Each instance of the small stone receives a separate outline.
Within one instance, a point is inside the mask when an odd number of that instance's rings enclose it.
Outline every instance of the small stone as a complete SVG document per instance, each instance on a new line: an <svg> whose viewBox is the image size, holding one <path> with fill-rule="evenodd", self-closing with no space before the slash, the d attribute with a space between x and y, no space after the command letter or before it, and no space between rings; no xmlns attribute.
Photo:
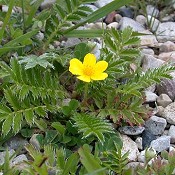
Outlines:
<svg viewBox="0 0 175 175"><path fill-rule="evenodd" d="M138 156L138 160L139 162L143 162L144 164L145 160L145 150L143 150L143 152L142 150Z"/></svg>
<svg viewBox="0 0 175 175"><path fill-rule="evenodd" d="M159 15L159 11L156 7L151 5L147 5L146 10L147 14L153 16L154 17L158 17Z"/></svg>
<svg viewBox="0 0 175 175"><path fill-rule="evenodd" d="M99 0L94 4L99 8L100 8L104 6L113 1L114 0Z"/></svg>
<svg viewBox="0 0 175 175"><path fill-rule="evenodd" d="M168 41L164 43L159 46L159 50L161 53L164 52L168 52L175 51L175 43L171 42L172 41Z"/></svg>
<svg viewBox="0 0 175 175"><path fill-rule="evenodd" d="M151 133L155 135L159 135L163 134L164 131L167 124L166 120L164 118L156 117L158 116L153 116L145 122L145 126L147 129L148 130L151 132L153 132Z"/></svg>
<svg viewBox="0 0 175 175"><path fill-rule="evenodd" d="M148 18L147 25L150 29L152 32L156 32L156 31L158 28L160 24L160 21L153 17L149 15L148 14Z"/></svg>
<svg viewBox="0 0 175 175"><path fill-rule="evenodd" d="M157 102L158 106L161 106L165 108L167 106L171 103L172 103L172 101L168 95L166 94L162 94L157 98Z"/></svg>
<svg viewBox="0 0 175 175"><path fill-rule="evenodd" d="M151 102L155 102L158 96L154 93L149 91L145 91L145 94L146 98L145 102L149 102L147 103Z"/></svg>
<svg viewBox="0 0 175 175"><path fill-rule="evenodd" d="M164 65L164 61L157 59L153 56L151 55L144 55L144 56L142 60L142 68L144 72L148 71L148 69L152 69L160 67L163 63Z"/></svg>
<svg viewBox="0 0 175 175"><path fill-rule="evenodd" d="M109 24L115 21L115 18L116 12L114 11L112 12L106 16L105 21L106 24Z"/></svg>
<svg viewBox="0 0 175 175"><path fill-rule="evenodd" d="M3 165L5 160L6 151L2 152L0 152L0 165ZM15 154L15 151L12 149L7 152L9 152L9 156L11 156Z"/></svg>
<svg viewBox="0 0 175 175"><path fill-rule="evenodd" d="M129 161L136 161L137 159L138 154L139 156L139 151L137 146L135 142L129 137L125 135L121 135L122 140L123 142L122 155L129 151L129 153L128 157Z"/></svg>
<svg viewBox="0 0 175 175"><path fill-rule="evenodd" d="M156 32L157 38L159 42L174 41L175 41L175 23L173 22L163 22L165 23L160 23L160 24Z"/></svg>
<svg viewBox="0 0 175 175"><path fill-rule="evenodd" d="M145 91L155 92L156 86L156 84L152 84L152 85L146 88Z"/></svg>
<svg viewBox="0 0 175 175"><path fill-rule="evenodd" d="M44 2L42 2L40 7L41 9L42 10L48 8L49 8L57 1L55 0L44 0Z"/></svg>
<svg viewBox="0 0 175 175"><path fill-rule="evenodd" d="M39 32L36 36L36 38L40 41L42 41L44 38L44 34L41 32Z"/></svg>
<svg viewBox="0 0 175 175"><path fill-rule="evenodd" d="M160 106L157 106L157 110L156 111L158 112L154 113L158 116L162 117L164 114L164 107Z"/></svg>
<svg viewBox="0 0 175 175"><path fill-rule="evenodd" d="M108 29L113 28L117 29L119 25L118 22L114 22L110 23L108 26L107 24L107 28L110 28Z"/></svg>
<svg viewBox="0 0 175 175"><path fill-rule="evenodd" d="M145 48L147 49L142 49L141 52L142 55L146 55L145 54L154 56L154 50L149 48Z"/></svg>
<svg viewBox="0 0 175 175"><path fill-rule="evenodd" d="M174 64L175 60L175 51L171 51L173 52L167 52L159 54L158 59L168 62L173 62Z"/></svg>
<svg viewBox="0 0 175 175"><path fill-rule="evenodd" d="M5 147L8 147L11 151L11 149L16 150L22 149L21 153L22 152L24 151L24 146L28 144L28 141L21 137L17 135L11 138L5 143Z"/></svg>
<svg viewBox="0 0 175 175"><path fill-rule="evenodd" d="M138 148L141 150L143 149L142 142L142 137L137 137L136 141L135 139L135 143L136 143Z"/></svg>
<svg viewBox="0 0 175 175"><path fill-rule="evenodd" d="M170 104L164 109L164 111L162 117L164 117L167 121L169 123L173 125L175 125L175 102L174 102Z"/></svg>
<svg viewBox="0 0 175 175"><path fill-rule="evenodd" d="M1 20L0 22L0 27L4 26L3 25L3 22Z"/></svg>
<svg viewBox="0 0 175 175"><path fill-rule="evenodd" d="M14 158L12 162L12 165L14 165L24 162L22 161L27 161L28 160L26 156L27 155L21 154L23 155L20 155Z"/></svg>
<svg viewBox="0 0 175 175"><path fill-rule="evenodd" d="M93 53L96 57L98 61L98 58L100 58L100 51L102 47L102 45L101 44L97 42L93 42L94 45L95 43L95 47L92 48L94 49L90 52Z"/></svg>
<svg viewBox="0 0 175 175"><path fill-rule="evenodd" d="M156 89L158 93L158 95L165 94L166 94L172 99L170 100L174 100L175 98L175 78L171 79L165 79L160 82L162 83L157 84Z"/></svg>
<svg viewBox="0 0 175 175"><path fill-rule="evenodd" d="M107 25L106 27L106 23L101 22L98 22L94 23L90 23L86 25L87 28L92 29L104 29L102 28L106 29Z"/></svg>
<svg viewBox="0 0 175 175"><path fill-rule="evenodd" d="M172 137L171 138L171 143L175 143L175 126L173 125L171 125L169 131L168 132L168 136Z"/></svg>
<svg viewBox="0 0 175 175"><path fill-rule="evenodd" d="M131 18L135 17L134 16L134 10L130 7L122 6L124 7L119 8L119 12L121 16Z"/></svg>
<svg viewBox="0 0 175 175"><path fill-rule="evenodd" d="M139 126L123 126L125 127L120 127L119 130L119 132L123 133L121 134L132 135L137 135L141 134L144 130L146 128Z"/></svg>
<svg viewBox="0 0 175 175"><path fill-rule="evenodd" d="M156 138L157 137L153 134L152 133L152 132L146 129L145 129L143 133L142 134L142 141L143 149L145 149L145 148L150 146L151 141L155 140Z"/></svg>
<svg viewBox="0 0 175 175"><path fill-rule="evenodd" d="M92 4L86 4L87 7L90 7L93 12L99 9L94 5Z"/></svg>
<svg viewBox="0 0 175 175"><path fill-rule="evenodd" d="M145 28L139 23L132 19L127 17L123 17L120 21L119 24L120 28L119 26L120 30L124 30L126 27L131 27L133 30L134 31L140 32L145 30Z"/></svg>
<svg viewBox="0 0 175 175"><path fill-rule="evenodd" d="M139 22L142 26L146 26L144 25L148 22L147 21L146 17L142 15L138 15L137 17L136 15L136 21Z"/></svg>
<svg viewBox="0 0 175 175"><path fill-rule="evenodd" d="M115 17L115 21L119 23L122 18L123 17L119 14L116 14Z"/></svg>
<svg viewBox="0 0 175 175"><path fill-rule="evenodd" d="M129 168L136 169L138 167L144 167L144 163L140 162L130 162L126 165L127 167L127 168L131 169Z"/></svg>
<svg viewBox="0 0 175 175"><path fill-rule="evenodd" d="M139 36L139 37L141 41L140 43L142 47L143 46L156 47L158 46L158 42L155 36L156 35L152 35L154 34L150 32L151 31L145 30L140 32L147 35L143 35Z"/></svg>
<svg viewBox="0 0 175 175"><path fill-rule="evenodd" d="M170 136L162 136L158 138L157 139L152 141L150 145L150 147L151 147L157 151L158 152L162 152L160 151L166 150L170 148Z"/></svg>
<svg viewBox="0 0 175 175"><path fill-rule="evenodd" d="M168 130L164 130L163 134L161 134L167 136L169 131Z"/></svg>
<svg viewBox="0 0 175 175"><path fill-rule="evenodd" d="M72 47L82 42L81 41L81 40L77 38L68 38L68 40L64 43L64 47L69 48L67 47Z"/></svg>
<svg viewBox="0 0 175 175"><path fill-rule="evenodd" d="M40 134L33 134L33 135L30 140L31 141L29 141L31 145L32 145L38 150L40 150L40 144L37 138L37 136Z"/></svg>

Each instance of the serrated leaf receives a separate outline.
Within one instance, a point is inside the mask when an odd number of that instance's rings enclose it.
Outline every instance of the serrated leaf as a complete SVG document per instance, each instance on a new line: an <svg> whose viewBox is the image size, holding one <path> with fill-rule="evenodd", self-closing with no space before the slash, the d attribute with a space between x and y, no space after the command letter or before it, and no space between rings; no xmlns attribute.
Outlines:
<svg viewBox="0 0 175 175"><path fill-rule="evenodd" d="M21 128L21 126L23 118L22 113L18 113L20 112L16 113L13 117L13 122L12 127L14 128L12 128L14 133L20 132L19 131Z"/></svg>
<svg viewBox="0 0 175 175"><path fill-rule="evenodd" d="M3 121L2 127L2 131L3 135L7 135L11 129L11 128L13 121L13 117L10 115L8 115L8 116L4 122Z"/></svg>

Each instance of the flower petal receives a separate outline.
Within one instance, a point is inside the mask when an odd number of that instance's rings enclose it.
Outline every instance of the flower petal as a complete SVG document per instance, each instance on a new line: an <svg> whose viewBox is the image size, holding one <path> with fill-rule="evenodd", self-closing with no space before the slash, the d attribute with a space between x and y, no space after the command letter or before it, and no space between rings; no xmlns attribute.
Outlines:
<svg viewBox="0 0 175 175"><path fill-rule="evenodd" d="M80 75L82 76L78 76L77 78L85 82L90 82L90 77L85 75Z"/></svg>
<svg viewBox="0 0 175 175"><path fill-rule="evenodd" d="M105 61L100 61L96 63L95 68L96 72L101 72L101 73L107 69L108 65L109 64Z"/></svg>
<svg viewBox="0 0 175 175"><path fill-rule="evenodd" d="M84 57L83 65L95 66L96 62L96 58L94 54L89 53L85 55L87 56Z"/></svg>
<svg viewBox="0 0 175 175"><path fill-rule="evenodd" d="M108 77L108 74L106 73L97 73L92 76L91 77L92 80L103 80Z"/></svg>
<svg viewBox="0 0 175 175"><path fill-rule="evenodd" d="M69 71L74 75L81 75L83 72L83 66L82 62L75 58L74 58L70 60L70 64Z"/></svg>

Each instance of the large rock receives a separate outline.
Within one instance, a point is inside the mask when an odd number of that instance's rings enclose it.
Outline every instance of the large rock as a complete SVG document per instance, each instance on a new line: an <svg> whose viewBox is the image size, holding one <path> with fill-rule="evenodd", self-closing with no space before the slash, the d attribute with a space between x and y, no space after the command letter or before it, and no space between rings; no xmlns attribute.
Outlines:
<svg viewBox="0 0 175 175"><path fill-rule="evenodd" d="M160 151L166 150L170 148L170 136L162 136L158 138L157 139L152 141L150 147L151 147L157 151L158 152L162 152Z"/></svg>
<svg viewBox="0 0 175 175"><path fill-rule="evenodd" d="M175 22L163 22L165 23L161 23L158 28L156 32L157 36L159 42L174 41L175 41Z"/></svg>
<svg viewBox="0 0 175 175"><path fill-rule="evenodd" d="M119 25L119 29L122 30L123 30L127 27L130 27L134 30L132 31L136 31L140 32L145 30L145 29L141 24L136 21L132 19L127 17L124 17L120 20Z"/></svg>
<svg viewBox="0 0 175 175"><path fill-rule="evenodd" d="M138 154L139 156L139 151L136 143L129 137L125 135L121 135L121 136L123 143L122 154L124 154L129 151L129 153L128 157L129 161L136 161L137 159Z"/></svg>
<svg viewBox="0 0 175 175"><path fill-rule="evenodd" d="M152 69L160 67L163 63L164 65L164 61L157 59L153 56L151 55L144 55L142 61L142 68L144 72L145 70L145 73L148 69Z"/></svg>
<svg viewBox="0 0 175 175"><path fill-rule="evenodd" d="M175 125L175 102L172 103L165 108L162 114L162 118L163 116L167 121L169 123Z"/></svg>
<svg viewBox="0 0 175 175"><path fill-rule="evenodd" d="M156 117L158 116L153 116L145 122L145 127L151 132L153 132L151 133L155 135L159 135L163 134L164 131L167 124L166 120L164 118Z"/></svg>

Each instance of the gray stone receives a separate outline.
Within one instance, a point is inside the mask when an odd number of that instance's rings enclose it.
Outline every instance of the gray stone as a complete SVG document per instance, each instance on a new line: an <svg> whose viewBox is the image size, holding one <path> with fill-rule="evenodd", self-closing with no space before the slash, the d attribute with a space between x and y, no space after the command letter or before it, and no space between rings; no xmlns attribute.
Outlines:
<svg viewBox="0 0 175 175"><path fill-rule="evenodd" d="M19 155L13 159L12 164L13 165L14 165L24 162L22 161L27 161L28 160L26 156L27 155L22 154L20 155Z"/></svg>
<svg viewBox="0 0 175 175"><path fill-rule="evenodd" d="M155 140L156 138L157 137L153 134L152 133L152 132L146 129L145 129L143 133L142 134L142 141L143 149L144 149L150 146L151 141Z"/></svg>
<svg viewBox="0 0 175 175"><path fill-rule="evenodd" d="M161 117L164 116L164 107L160 106L157 106L156 109L156 114L155 112L156 115Z"/></svg>
<svg viewBox="0 0 175 175"><path fill-rule="evenodd" d="M16 150L20 150L20 148L22 153L24 150L24 146L28 144L28 141L21 137L17 135L11 138L5 143L5 147L8 147L11 151L11 149Z"/></svg>
<svg viewBox="0 0 175 175"><path fill-rule="evenodd" d="M147 25L150 29L152 32L156 32L156 31L158 28L160 24L160 21L153 17L149 15L148 14L148 18Z"/></svg>
<svg viewBox="0 0 175 175"><path fill-rule="evenodd" d="M86 6L90 7L93 12L97 10L98 10L97 6L90 4L86 4Z"/></svg>
<svg viewBox="0 0 175 175"><path fill-rule="evenodd" d="M150 55L154 56L154 50L149 48L146 48L141 50L141 54L143 55L147 54L145 55Z"/></svg>
<svg viewBox="0 0 175 175"><path fill-rule="evenodd" d="M168 52L175 51L175 43L171 42L172 41L168 41L164 43L159 46L159 50L161 53L164 52Z"/></svg>
<svg viewBox="0 0 175 175"><path fill-rule="evenodd" d="M114 0L99 0L94 4L99 8L100 8L104 6L113 1Z"/></svg>
<svg viewBox="0 0 175 175"><path fill-rule="evenodd" d="M152 16L157 17L159 16L159 11L156 7L151 5L147 5L146 10L147 14Z"/></svg>
<svg viewBox="0 0 175 175"><path fill-rule="evenodd" d="M142 68L144 72L148 71L148 69L152 69L160 67L163 63L164 65L164 61L157 59L153 56L151 55L144 55L142 61Z"/></svg>
<svg viewBox="0 0 175 175"><path fill-rule="evenodd" d="M77 38L68 38L68 40L62 45L67 48L70 47L74 46L82 42L81 41L81 40Z"/></svg>
<svg viewBox="0 0 175 175"><path fill-rule="evenodd" d="M86 25L87 28L92 29L106 29L107 25L106 27L106 23L101 22L98 22L94 23L90 23Z"/></svg>
<svg viewBox="0 0 175 175"><path fill-rule="evenodd" d="M136 141L135 139L135 143L136 143L138 148L141 150L143 149L142 142L142 137L137 137Z"/></svg>
<svg viewBox="0 0 175 175"><path fill-rule="evenodd" d="M155 102L158 96L154 93L150 91L145 91L145 98L146 96L145 102L149 102L147 103L151 102Z"/></svg>
<svg viewBox="0 0 175 175"><path fill-rule="evenodd" d="M0 165L3 165L5 160L6 151L2 152L0 152ZM15 151L12 149L7 152L9 152L9 156L11 156L15 154Z"/></svg>
<svg viewBox="0 0 175 175"><path fill-rule="evenodd" d="M129 137L125 135L121 135L121 138L123 142L122 154L124 154L129 151L129 153L128 157L129 161L136 161L137 159L138 154L139 156L139 151L137 146L135 142Z"/></svg>
<svg viewBox="0 0 175 175"><path fill-rule="evenodd" d="M142 15L138 15L137 17L136 15L136 21L140 23L142 26L145 26L147 22L147 21L146 17Z"/></svg>
<svg viewBox="0 0 175 175"><path fill-rule="evenodd" d="M170 136L162 136L158 138L157 139L152 141L150 147L151 147L157 151L158 152L162 152L160 151L166 150L170 148Z"/></svg>
<svg viewBox="0 0 175 175"><path fill-rule="evenodd" d="M170 104L171 102L172 104L172 101L168 95L166 94L161 94L157 99L157 105L160 106L164 107L164 108Z"/></svg>
<svg viewBox="0 0 175 175"><path fill-rule="evenodd" d="M37 149L39 150L40 148L40 144L37 138L37 136L40 134L33 134L33 135L29 141L31 145L32 145Z"/></svg>
<svg viewBox="0 0 175 175"><path fill-rule="evenodd" d="M155 135L159 135L163 134L164 131L167 124L166 120L164 118L156 117L158 116L153 116L145 122L145 126L147 129L148 130L151 132L153 132L151 133Z"/></svg>
<svg viewBox="0 0 175 175"><path fill-rule="evenodd" d="M174 78L170 80L169 79L165 79L160 82L162 83L159 83L156 87L156 89L158 93L158 95L162 94L166 94L172 99L170 100L174 100L175 98L175 78Z"/></svg>
<svg viewBox="0 0 175 175"><path fill-rule="evenodd" d="M156 32L157 37L159 42L174 41L175 41L175 22L163 22L165 23L161 23L158 28Z"/></svg>
<svg viewBox="0 0 175 175"><path fill-rule="evenodd" d="M110 28L108 29L113 28L117 29L119 25L118 22L113 22L109 24L108 23L107 28Z"/></svg>
<svg viewBox="0 0 175 175"><path fill-rule="evenodd" d="M120 127L119 130L119 132L123 133L121 134L132 135L137 135L141 134L144 130L146 128L139 126L123 126L125 127Z"/></svg>
<svg viewBox="0 0 175 175"><path fill-rule="evenodd" d="M119 14L116 14L115 17L115 21L119 23L122 18L123 17Z"/></svg>
<svg viewBox="0 0 175 175"><path fill-rule="evenodd" d="M134 18L134 10L132 8L128 6L129 7L124 6L120 8L118 9L120 10L118 10L121 15L121 16L130 18Z"/></svg>
<svg viewBox="0 0 175 175"><path fill-rule="evenodd" d="M175 63L175 51L171 51L173 52L167 52L159 54L158 59L168 62L170 62Z"/></svg>
<svg viewBox="0 0 175 175"><path fill-rule="evenodd" d="M155 92L156 86L156 84L152 84L152 85L146 88L145 91Z"/></svg>
<svg viewBox="0 0 175 175"><path fill-rule="evenodd" d="M36 38L40 41L42 41L44 38L44 34L41 32L39 32L36 36Z"/></svg>
<svg viewBox="0 0 175 175"><path fill-rule="evenodd" d="M119 25L119 29L122 30L123 30L127 27L131 27L133 30L134 31L140 32L145 30L145 29L141 24L136 21L132 19L127 17L124 17L120 20Z"/></svg>
<svg viewBox="0 0 175 175"><path fill-rule="evenodd" d="M168 132L168 136L172 137L171 138L171 141L170 139L171 143L175 143L175 126L173 125L171 125L169 131Z"/></svg>
<svg viewBox="0 0 175 175"><path fill-rule="evenodd" d="M136 169L138 167L144 167L144 163L140 162L130 162L125 166L128 168Z"/></svg>
<svg viewBox="0 0 175 175"><path fill-rule="evenodd" d="M42 2L40 7L43 11L43 9L49 8L57 1L55 0L44 0L44 2Z"/></svg>
<svg viewBox="0 0 175 175"><path fill-rule="evenodd" d="M143 152L142 150L138 156L138 160L139 162L143 162L144 164L145 160L145 150L143 150Z"/></svg>

